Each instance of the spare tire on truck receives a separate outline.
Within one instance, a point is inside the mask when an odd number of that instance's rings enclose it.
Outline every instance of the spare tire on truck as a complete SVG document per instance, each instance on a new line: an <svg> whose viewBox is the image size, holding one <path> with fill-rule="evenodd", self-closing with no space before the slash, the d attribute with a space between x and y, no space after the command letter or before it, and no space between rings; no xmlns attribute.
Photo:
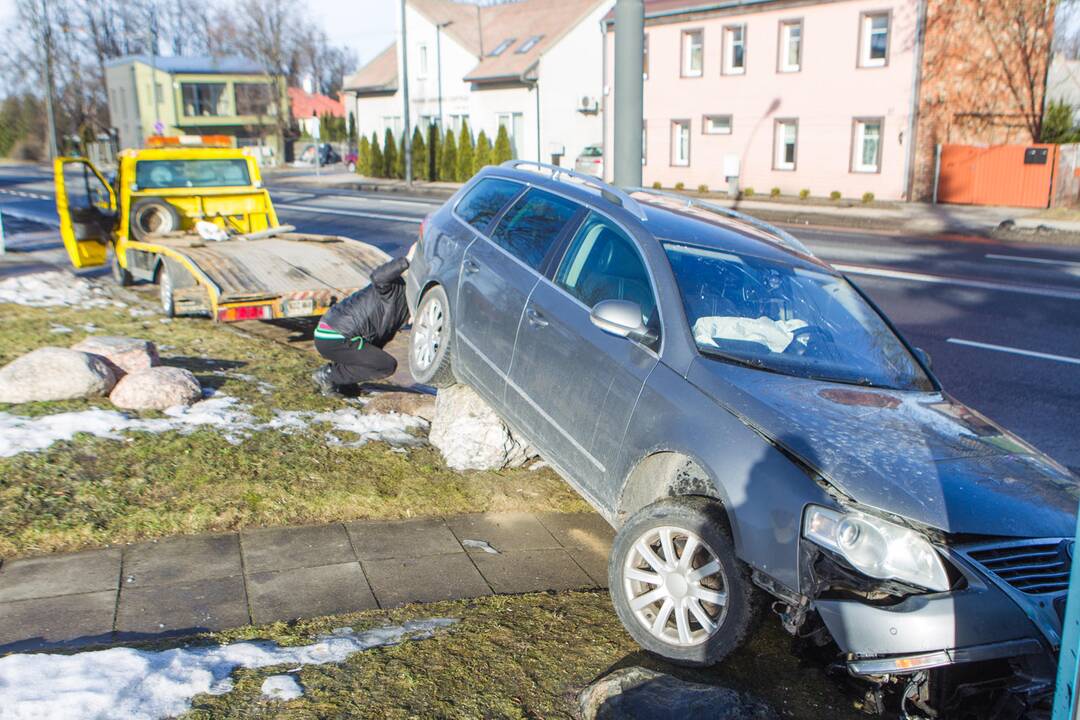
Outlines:
<svg viewBox="0 0 1080 720"><path fill-rule="evenodd" d="M136 240L144 240L151 236L169 233L180 229L180 215L176 208L165 200L154 198L144 198L139 200L133 205L130 215L130 221L131 233Z"/></svg>

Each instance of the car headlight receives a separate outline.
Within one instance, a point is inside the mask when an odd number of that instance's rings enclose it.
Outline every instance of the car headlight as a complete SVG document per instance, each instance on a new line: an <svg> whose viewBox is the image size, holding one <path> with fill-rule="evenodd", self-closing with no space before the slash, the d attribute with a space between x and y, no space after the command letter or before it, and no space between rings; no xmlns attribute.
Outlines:
<svg viewBox="0 0 1080 720"><path fill-rule="evenodd" d="M897 580L933 591L947 591L951 584L941 558L926 538L918 532L864 513L853 511L839 512L816 506L810 506L805 513L803 532L805 538L842 556L858 571L873 578Z"/></svg>

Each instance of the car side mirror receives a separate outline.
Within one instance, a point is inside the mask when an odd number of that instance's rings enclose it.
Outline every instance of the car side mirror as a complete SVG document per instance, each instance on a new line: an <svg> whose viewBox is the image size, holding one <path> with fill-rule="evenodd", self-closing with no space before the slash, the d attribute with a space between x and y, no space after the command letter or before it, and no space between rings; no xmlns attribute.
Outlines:
<svg viewBox="0 0 1080 720"><path fill-rule="evenodd" d="M932 369L932 362L930 354L925 349L918 347L913 348L914 352L922 364L928 369Z"/></svg>
<svg viewBox="0 0 1080 720"><path fill-rule="evenodd" d="M626 300L611 299L599 302L592 309L590 313L590 319L593 324L605 332L646 344L650 344L656 340L655 334L644 323L642 319L642 310L638 303Z"/></svg>

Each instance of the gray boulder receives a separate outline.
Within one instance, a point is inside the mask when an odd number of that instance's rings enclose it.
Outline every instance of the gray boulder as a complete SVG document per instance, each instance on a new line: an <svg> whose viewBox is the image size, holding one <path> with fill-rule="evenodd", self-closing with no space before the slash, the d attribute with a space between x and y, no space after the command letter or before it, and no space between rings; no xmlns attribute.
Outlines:
<svg viewBox="0 0 1080 720"><path fill-rule="evenodd" d="M70 349L54 347L43 347L22 356L0 369L0 403L18 403L63 400L107 395L116 383L116 375L106 361L100 357Z"/></svg>
<svg viewBox="0 0 1080 720"><path fill-rule="evenodd" d="M518 437L504 424L491 407L470 388L462 384L439 390L429 434L429 442L441 452L448 466L457 470L479 470L521 466L536 455L535 450L523 439Z"/></svg>
<svg viewBox="0 0 1080 720"><path fill-rule="evenodd" d="M128 337L106 336L91 336L72 346L72 349L101 356L111 363L123 373L131 373L160 365L160 359L155 344L149 341Z"/></svg>
<svg viewBox="0 0 1080 720"><path fill-rule="evenodd" d="M585 688L578 696L580 715L585 720L778 720L778 716L769 706L747 694L718 686L683 681L671 676L639 667L629 667L612 672Z"/></svg>
<svg viewBox="0 0 1080 720"><path fill-rule="evenodd" d="M130 373L121 378L110 395L110 401L119 408L134 410L164 410L171 407L192 404L202 397L201 384L189 370L174 367L159 366Z"/></svg>

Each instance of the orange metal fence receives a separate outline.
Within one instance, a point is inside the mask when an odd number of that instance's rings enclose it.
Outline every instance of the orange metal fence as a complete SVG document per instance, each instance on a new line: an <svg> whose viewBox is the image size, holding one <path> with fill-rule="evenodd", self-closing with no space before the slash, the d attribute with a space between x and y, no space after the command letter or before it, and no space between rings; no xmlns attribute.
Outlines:
<svg viewBox="0 0 1080 720"><path fill-rule="evenodd" d="M942 145L941 150L937 197L938 202L946 203L1044 208L1049 206L1058 157L1058 148L1054 145L1008 145L984 147L963 145Z"/></svg>

